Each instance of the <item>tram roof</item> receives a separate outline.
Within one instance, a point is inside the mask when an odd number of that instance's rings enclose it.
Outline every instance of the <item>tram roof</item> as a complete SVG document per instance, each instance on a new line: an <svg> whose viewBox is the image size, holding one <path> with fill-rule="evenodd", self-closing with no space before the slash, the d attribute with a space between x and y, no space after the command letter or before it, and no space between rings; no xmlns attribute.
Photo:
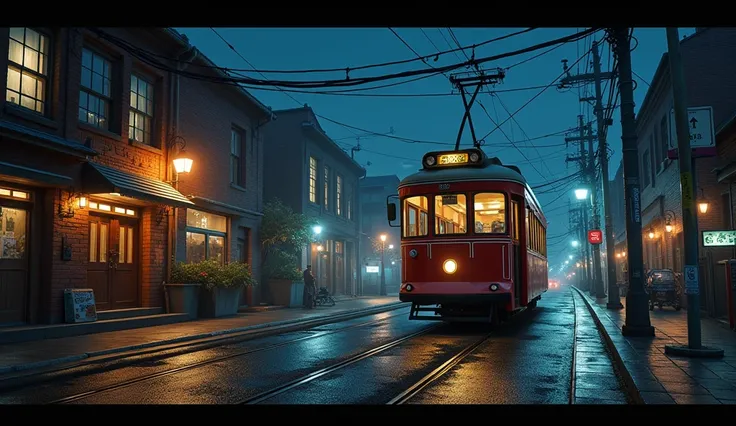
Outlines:
<svg viewBox="0 0 736 426"><path fill-rule="evenodd" d="M497 157L486 159L482 167L456 167L429 169L423 169L405 178L400 182L399 187L410 185L444 182L450 182L480 180L490 180L509 181L518 183L527 187L527 181L516 167L503 165Z"/></svg>

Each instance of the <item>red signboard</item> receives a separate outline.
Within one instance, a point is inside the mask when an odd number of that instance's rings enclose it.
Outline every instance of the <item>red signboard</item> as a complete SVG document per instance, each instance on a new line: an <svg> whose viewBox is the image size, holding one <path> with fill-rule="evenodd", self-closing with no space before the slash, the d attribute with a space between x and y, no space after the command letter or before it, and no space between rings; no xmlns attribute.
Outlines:
<svg viewBox="0 0 736 426"><path fill-rule="evenodd" d="M589 230L588 233L588 239L589 243L594 244L602 244L603 234L601 230Z"/></svg>

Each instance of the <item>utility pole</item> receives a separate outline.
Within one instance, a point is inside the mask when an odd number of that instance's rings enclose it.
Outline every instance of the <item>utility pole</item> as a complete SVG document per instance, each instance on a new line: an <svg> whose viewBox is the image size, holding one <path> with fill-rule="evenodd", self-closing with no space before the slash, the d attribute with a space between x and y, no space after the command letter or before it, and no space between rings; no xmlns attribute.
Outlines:
<svg viewBox="0 0 736 426"><path fill-rule="evenodd" d="M566 143L580 141L579 150L580 154L576 157L568 156L566 162L575 161L579 161L581 171L583 176L581 180L585 186L591 186L592 180L589 175L593 169L592 144L593 135L589 133L586 137L585 130L590 127L584 124L582 115L578 115L580 137L569 137L565 138ZM580 229L581 246L583 253L583 258L585 277L587 281L585 288L589 291L593 291L594 287L594 272L590 264L590 254L586 235L589 228L588 209L590 205L588 203L588 195L585 199L580 201ZM585 145L585 141L590 141L590 152L586 156Z"/></svg>
<svg viewBox="0 0 736 426"><path fill-rule="evenodd" d="M384 258L385 250L385 242L387 238L385 234L380 234L381 246L381 252L380 287L380 296L386 296L387 294L386 284L385 277L385 256Z"/></svg>
<svg viewBox="0 0 736 426"><path fill-rule="evenodd" d="M669 62L673 93L679 167L680 171L682 210L685 259L684 276L686 281L687 307L688 345L665 345L665 352L674 355L697 357L723 357L724 353L722 349L702 347L701 341L698 260L698 252L699 248L697 216L694 195L696 184L696 178L695 167L690 145L690 135L688 119L686 86L683 73L678 28L667 27L666 32L667 36Z"/></svg>
<svg viewBox="0 0 736 426"><path fill-rule="evenodd" d="M621 101L622 145L624 172L626 215L627 249L627 257L629 264L629 290L626 296L626 308L625 323L622 328L622 334L626 336L654 336L654 328L651 324L648 306L648 296L644 288L640 187L639 176L639 163L634 105L629 27L609 29L610 42L619 62L619 89Z"/></svg>
<svg viewBox="0 0 736 426"><path fill-rule="evenodd" d="M606 249L608 282L615 282L615 265L609 261L614 257L615 246L614 246L608 183L608 154L604 126L609 125L604 118L604 109L602 105L602 99L601 80L612 78L613 72L602 73L600 69L599 41L593 41L592 49L593 63L593 73L587 73L574 76L568 75L561 80L562 85L578 82L593 82L595 87L595 98L582 98L581 101L595 101L594 108L597 124L597 136L599 147L599 160L601 164L601 173L603 181L603 190L605 217ZM591 295L594 291L598 300L606 297L602 276L601 266L600 245L594 245L592 249L594 261L594 280ZM594 157L591 150L590 165L591 191L591 197L593 220L593 228L600 229L600 212L598 198L598 187L595 175ZM618 288L616 288L615 297L619 307L623 308L618 297ZM609 283L609 306L611 298L611 287ZM589 141L592 151L592 136Z"/></svg>

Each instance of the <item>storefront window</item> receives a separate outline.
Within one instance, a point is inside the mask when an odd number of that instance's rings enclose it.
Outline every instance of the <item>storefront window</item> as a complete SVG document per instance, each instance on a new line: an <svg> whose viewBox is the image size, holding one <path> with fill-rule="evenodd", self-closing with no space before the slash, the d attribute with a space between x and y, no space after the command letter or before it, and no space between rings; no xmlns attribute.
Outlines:
<svg viewBox="0 0 736 426"><path fill-rule="evenodd" d="M27 212L24 210L16 209L5 207L0 207L0 259L21 259L25 258L26 252L26 242Z"/></svg>
<svg viewBox="0 0 736 426"><path fill-rule="evenodd" d="M225 260L226 252L225 248L227 233L227 218L225 217L191 209L187 209L186 250L186 261L189 263L196 263L205 260L215 260L222 264Z"/></svg>

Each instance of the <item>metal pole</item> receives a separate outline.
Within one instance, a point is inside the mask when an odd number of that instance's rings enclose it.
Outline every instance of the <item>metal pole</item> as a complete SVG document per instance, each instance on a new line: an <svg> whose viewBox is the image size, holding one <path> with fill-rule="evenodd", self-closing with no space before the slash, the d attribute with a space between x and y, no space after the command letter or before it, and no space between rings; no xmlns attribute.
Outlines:
<svg viewBox="0 0 736 426"><path fill-rule="evenodd" d="M688 122L687 97L683 72L678 29L668 27L666 31L667 37L670 72L672 83L680 175L685 259L684 276L686 285L687 303L688 347L677 345L668 345L664 348L666 353L688 356L701 357L723 357L723 350L703 347L701 341L698 260L698 252L699 248L697 224L697 216L695 200L696 181L696 169L690 146L690 134Z"/></svg>
<svg viewBox="0 0 736 426"><path fill-rule="evenodd" d="M640 190L639 175L639 163L633 93L633 87L630 48L629 28L617 28L613 31L613 41L619 64L619 89L621 100L622 146L624 170L626 213L627 255L629 267L629 290L626 296L626 307L625 324L622 328L622 334L629 336L654 336L654 328L650 322L648 306L648 296L644 288Z"/></svg>
<svg viewBox="0 0 736 426"><path fill-rule="evenodd" d="M381 250L381 268L380 275L380 295L382 296L386 296L386 292L385 271L384 255L385 249L385 242L382 241Z"/></svg>

